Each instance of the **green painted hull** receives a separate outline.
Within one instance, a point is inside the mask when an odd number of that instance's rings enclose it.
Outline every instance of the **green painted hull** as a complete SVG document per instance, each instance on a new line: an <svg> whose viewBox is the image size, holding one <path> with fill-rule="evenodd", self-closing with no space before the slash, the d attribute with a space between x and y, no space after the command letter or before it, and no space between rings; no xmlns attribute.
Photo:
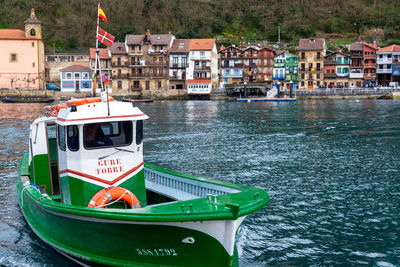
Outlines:
<svg viewBox="0 0 400 267"><path fill-rule="evenodd" d="M163 205L133 210L119 209L96 209L73 205L68 205L45 198L32 186L26 181L29 170L25 163L26 155L21 162L17 187L19 204L26 220L34 232L44 241L63 254L80 263L94 265L135 266L238 266L238 260L237 250L234 244L234 239L237 229L247 214L254 212L264 206L269 200L266 191L235 185L231 186L244 190L239 193L218 196L218 204L212 204L205 198L186 201L174 202ZM148 165L153 169L163 170L154 166ZM186 208L189 204L192 208L189 212ZM222 235L221 239L217 240L216 235ZM197 179L188 175L187 179ZM228 242L233 238L233 243ZM242 198L247 199L243 203Z"/></svg>

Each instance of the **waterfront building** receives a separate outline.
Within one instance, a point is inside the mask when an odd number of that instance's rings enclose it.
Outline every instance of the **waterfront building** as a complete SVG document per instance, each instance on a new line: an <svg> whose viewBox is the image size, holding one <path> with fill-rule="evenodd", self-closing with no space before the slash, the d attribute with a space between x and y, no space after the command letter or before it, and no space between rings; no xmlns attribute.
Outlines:
<svg viewBox="0 0 400 267"><path fill-rule="evenodd" d="M281 52L283 53L280 53L274 57L273 79L274 85L277 87L284 87L285 75L286 68L285 66L286 60L286 56L285 52Z"/></svg>
<svg viewBox="0 0 400 267"><path fill-rule="evenodd" d="M132 77L131 84L135 90L143 92L143 90L153 92L165 92L169 89L168 64L168 50L170 49L175 38L172 34L151 34L150 29L144 34L139 35L131 34L127 34L125 40L128 50L128 55L130 59L130 77Z"/></svg>
<svg viewBox="0 0 400 267"><path fill-rule="evenodd" d="M258 50L258 60L257 64L258 70L257 69L258 75L258 79L257 77L258 82L263 83L268 87L272 87L273 78L274 58L276 56L276 52L272 49L267 47L263 47Z"/></svg>
<svg viewBox="0 0 400 267"><path fill-rule="evenodd" d="M89 54L86 50L86 53L58 53L54 52L47 52L45 55L45 81L53 83L60 83L60 70L73 65L81 65L85 67L89 67Z"/></svg>
<svg viewBox="0 0 400 267"><path fill-rule="evenodd" d="M207 94L211 93L211 90L217 87L218 83L218 53L215 39L192 39L190 44L189 61L189 66L187 70L187 74L188 94Z"/></svg>
<svg viewBox="0 0 400 267"><path fill-rule="evenodd" d="M363 82L363 76L364 78L363 71L363 45L361 41L358 41L351 44L349 50L351 59L350 70L349 79L350 77L350 87L352 88L357 87L361 87Z"/></svg>
<svg viewBox="0 0 400 267"><path fill-rule="evenodd" d="M226 84L239 84L243 83L243 51L239 48L234 45L226 47L227 48L222 47L219 52L220 60L219 58L220 76L220 83L222 87Z"/></svg>
<svg viewBox="0 0 400 267"><path fill-rule="evenodd" d="M84 92L92 92L93 85L90 70L90 68L79 65L73 65L66 68L60 70L60 82L61 80L60 87L62 92L73 92L77 93Z"/></svg>
<svg viewBox="0 0 400 267"><path fill-rule="evenodd" d="M41 22L36 18L34 9L32 8L30 16L25 22L24 20L25 30L13 29L0 29L0 88L5 89L44 89L45 64L44 53L44 43L42 39L42 33Z"/></svg>
<svg viewBox="0 0 400 267"><path fill-rule="evenodd" d="M328 87L345 88L349 87L349 79L350 59L350 55L343 53L339 51L334 52L329 54L325 56L324 65L324 87Z"/></svg>
<svg viewBox="0 0 400 267"><path fill-rule="evenodd" d="M250 83L253 82L253 83L259 81L257 80L258 76L258 67L257 69L258 63L258 52L260 49L260 47L255 45L250 45L246 47L245 47L243 51L244 63L243 70L243 74L244 82Z"/></svg>
<svg viewBox="0 0 400 267"><path fill-rule="evenodd" d="M127 50L125 43L121 42L114 42L109 51L111 55L111 65L112 69L111 80L111 85L112 91L121 92L125 93L135 91L140 91L139 87L135 87L135 83L130 81L136 77L130 75L130 69L129 67L131 63L135 65L135 62L131 62L128 55Z"/></svg>
<svg viewBox="0 0 400 267"><path fill-rule="evenodd" d="M112 82L107 82L111 79L112 73L111 54L108 49L104 48L99 48L99 60L101 68L101 73L103 81L103 86L108 89L111 85L107 84ZM96 55L95 48L90 48L90 63L89 61L90 71L93 76L94 74L96 61L95 58ZM102 87L101 86L100 82L96 84L97 89L98 88ZM97 66L97 73L99 77L99 66Z"/></svg>
<svg viewBox="0 0 400 267"><path fill-rule="evenodd" d="M400 74L399 66L400 46L398 45L391 45L378 50L376 53L377 55L377 80L379 85L385 86L389 86L391 81L395 80L397 81ZM394 73L394 76L391 75Z"/></svg>
<svg viewBox="0 0 400 267"><path fill-rule="evenodd" d="M285 56L286 60L285 65L285 85L286 89L290 89L290 87L293 89L298 89L299 73L298 69L299 57L288 52L285 52Z"/></svg>
<svg viewBox="0 0 400 267"><path fill-rule="evenodd" d="M376 42L373 43L373 45L363 42L363 85L366 86L371 86L375 84L376 84L376 51L378 50L376 46Z"/></svg>
<svg viewBox="0 0 400 267"><path fill-rule="evenodd" d="M321 87L323 85L324 77L324 59L326 51L325 39L321 38L311 38L307 39L299 39L299 45L297 48L299 55L299 69L300 75L299 79L300 83L299 88L302 89L312 89Z"/></svg>
<svg viewBox="0 0 400 267"><path fill-rule="evenodd" d="M186 79L189 66L189 55L190 49L191 39L175 39L169 52L169 83L170 89L175 90L183 90L187 88Z"/></svg>

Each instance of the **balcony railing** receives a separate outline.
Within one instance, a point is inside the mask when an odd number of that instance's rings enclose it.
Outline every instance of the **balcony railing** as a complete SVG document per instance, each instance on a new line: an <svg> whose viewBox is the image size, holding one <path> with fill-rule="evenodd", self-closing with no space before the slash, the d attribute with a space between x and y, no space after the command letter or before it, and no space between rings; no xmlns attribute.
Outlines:
<svg viewBox="0 0 400 267"><path fill-rule="evenodd" d="M125 62L119 62L121 63L116 62L112 62L112 67L125 67L129 66L129 62L127 61Z"/></svg>
<svg viewBox="0 0 400 267"><path fill-rule="evenodd" d="M376 78L376 73L364 73L363 77L366 78L372 79Z"/></svg>
<svg viewBox="0 0 400 267"><path fill-rule="evenodd" d="M188 68L189 66L189 64L187 63L170 63L169 66L171 68L177 69L182 68Z"/></svg>
<svg viewBox="0 0 400 267"><path fill-rule="evenodd" d="M130 89L132 91L140 91L143 89L140 87L131 86Z"/></svg>
<svg viewBox="0 0 400 267"><path fill-rule="evenodd" d="M324 77L328 79L331 79L336 78L336 73L327 73L323 75L325 76Z"/></svg>
<svg viewBox="0 0 400 267"><path fill-rule="evenodd" d="M168 64L164 61L157 61L147 60L146 63L146 65L151 65L155 66L153 65L160 66L165 66Z"/></svg>
<svg viewBox="0 0 400 267"><path fill-rule="evenodd" d="M130 76L127 74L121 74L119 75L113 75L111 76L113 80L114 79L120 79L127 78Z"/></svg>
<svg viewBox="0 0 400 267"><path fill-rule="evenodd" d="M273 76L273 79L280 80L281 80L285 79L285 75L279 75L277 76Z"/></svg>
<svg viewBox="0 0 400 267"><path fill-rule="evenodd" d="M158 49L148 49L148 54L166 54L167 52L167 50L163 49L162 50Z"/></svg>
<svg viewBox="0 0 400 267"><path fill-rule="evenodd" d="M151 77L161 78L168 77L167 74L168 73L160 73L162 74L158 73L150 73L146 76Z"/></svg>
<svg viewBox="0 0 400 267"><path fill-rule="evenodd" d="M169 79L172 80L186 80L186 76L182 75L184 76L169 76Z"/></svg>
<svg viewBox="0 0 400 267"><path fill-rule="evenodd" d="M199 65L195 65L194 68L194 70L209 70L212 68L209 66Z"/></svg>
<svg viewBox="0 0 400 267"><path fill-rule="evenodd" d="M130 73L129 76L130 78L145 77L145 74L143 73Z"/></svg>
<svg viewBox="0 0 400 267"><path fill-rule="evenodd" d="M222 63L221 68L242 68L243 66L243 64L241 63L238 63L234 64L223 64Z"/></svg>

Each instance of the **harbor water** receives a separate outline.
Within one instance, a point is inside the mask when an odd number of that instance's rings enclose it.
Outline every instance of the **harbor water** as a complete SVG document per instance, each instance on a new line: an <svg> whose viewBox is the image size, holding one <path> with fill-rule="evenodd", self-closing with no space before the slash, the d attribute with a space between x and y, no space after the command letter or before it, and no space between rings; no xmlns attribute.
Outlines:
<svg viewBox="0 0 400 267"><path fill-rule="evenodd" d="M400 101L384 100L309 100L293 102L263 102L241 103L229 101L159 101L137 104L151 118L144 123L144 151L145 161L169 169L206 178L259 187L269 191L271 201L265 208L247 217L238 233L236 243L238 248L241 266L400 266ZM17 203L16 184L19 160L28 147L29 124L42 112L43 104L0 104L0 266L64 266L73 264L49 247L32 232L25 221Z"/></svg>

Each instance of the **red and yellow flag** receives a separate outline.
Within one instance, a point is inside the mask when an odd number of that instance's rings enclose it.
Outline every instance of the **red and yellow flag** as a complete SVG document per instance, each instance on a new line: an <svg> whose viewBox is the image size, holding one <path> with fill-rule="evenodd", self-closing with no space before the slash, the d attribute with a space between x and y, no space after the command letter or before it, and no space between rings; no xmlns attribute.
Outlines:
<svg viewBox="0 0 400 267"><path fill-rule="evenodd" d="M97 35L97 39L105 45L111 47L115 39L115 37L99 27Z"/></svg>
<svg viewBox="0 0 400 267"><path fill-rule="evenodd" d="M108 25L108 22L105 14L103 10L101 8L99 3L98 8L98 15L101 20L106 22Z"/></svg>

